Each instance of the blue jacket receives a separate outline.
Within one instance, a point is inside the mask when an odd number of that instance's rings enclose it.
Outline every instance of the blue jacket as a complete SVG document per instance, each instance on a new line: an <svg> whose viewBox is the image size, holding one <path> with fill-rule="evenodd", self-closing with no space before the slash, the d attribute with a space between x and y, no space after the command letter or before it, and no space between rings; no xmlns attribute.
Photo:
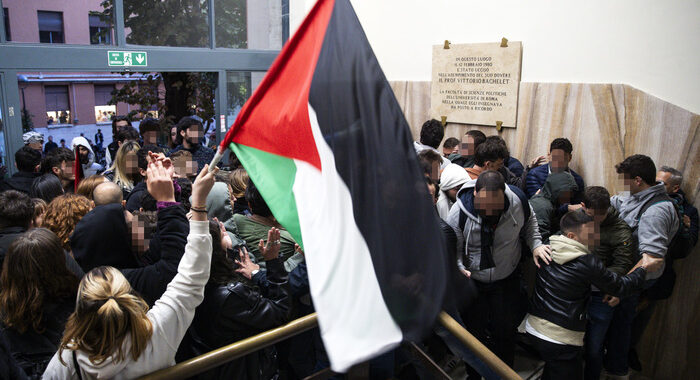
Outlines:
<svg viewBox="0 0 700 380"><path fill-rule="evenodd" d="M543 187L546 180L550 173L550 164L546 164L537 167L529 171L526 177L525 186L525 191L528 198L532 198L538 190L539 190ZM585 189L585 185L581 176L569 168L567 170L574 178L578 187L577 191L574 195L572 203L578 203L582 201L582 196Z"/></svg>
<svg viewBox="0 0 700 380"><path fill-rule="evenodd" d="M521 162L517 159L511 156L509 156L505 161L504 163L507 168L514 174L518 177L521 177L524 171L524 167Z"/></svg>

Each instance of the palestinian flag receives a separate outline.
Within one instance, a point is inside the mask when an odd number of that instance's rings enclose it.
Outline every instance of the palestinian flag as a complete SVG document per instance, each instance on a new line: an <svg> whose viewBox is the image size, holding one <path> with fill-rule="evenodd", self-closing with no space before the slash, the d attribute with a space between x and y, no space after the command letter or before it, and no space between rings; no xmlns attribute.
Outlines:
<svg viewBox="0 0 700 380"><path fill-rule="evenodd" d="M222 143L222 147L230 147L243 164L276 218L305 250L311 291L323 339L334 371L344 372L351 366L393 348L403 340L418 340L434 324L443 301L447 269L447 260L436 214L414 151L408 125L348 0L319 0L282 51L255 92L243 108Z"/></svg>

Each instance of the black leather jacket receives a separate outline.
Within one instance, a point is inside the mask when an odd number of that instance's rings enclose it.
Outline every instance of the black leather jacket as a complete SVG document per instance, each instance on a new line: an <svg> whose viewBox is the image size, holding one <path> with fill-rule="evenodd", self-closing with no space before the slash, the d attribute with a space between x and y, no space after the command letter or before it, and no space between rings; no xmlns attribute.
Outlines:
<svg viewBox="0 0 700 380"><path fill-rule="evenodd" d="M605 293L616 296L624 296L641 289L646 273L645 268L639 268L626 276L622 276L606 269L602 261L592 254L587 254L578 257L561 265L553 262L538 269L535 290L530 303L530 314L547 320L567 329L577 331L585 331L587 319L587 313L592 284Z"/></svg>
<svg viewBox="0 0 700 380"><path fill-rule="evenodd" d="M203 302L196 310L194 319L180 347L177 357L178 361L194 357L281 325L287 322L290 305L288 293L287 273L280 259L267 261L267 277L255 276L254 280L268 281L266 284L258 284L258 290L238 282L233 282L226 285L209 284L206 288ZM235 360L197 376L196 379L270 379L277 373L276 363L276 352L272 346L268 348Z"/></svg>

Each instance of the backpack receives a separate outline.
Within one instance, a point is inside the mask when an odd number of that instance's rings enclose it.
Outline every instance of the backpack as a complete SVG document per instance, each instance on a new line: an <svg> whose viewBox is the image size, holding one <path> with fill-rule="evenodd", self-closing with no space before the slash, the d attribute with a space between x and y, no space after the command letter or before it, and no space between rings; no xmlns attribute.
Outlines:
<svg viewBox="0 0 700 380"><path fill-rule="evenodd" d="M666 299L671 296L675 283L676 275L673 269L673 260L685 258L693 249L689 228L686 227L682 220L683 212L679 204L666 194L660 194L653 197L644 204L636 218L637 223L647 209L656 204L663 202L671 202L676 210L677 215L679 218L679 227L676 233L672 238L667 249L666 261L666 265L662 274L650 288L644 291L644 295L649 299L658 300ZM638 227L633 228L636 243L638 244L638 239L636 235L636 230Z"/></svg>
<svg viewBox="0 0 700 380"><path fill-rule="evenodd" d="M690 232L688 227L683 224L683 212L681 208L671 197L666 194L657 194L645 202L641 208L635 219L637 222L636 226L632 228L635 238L638 247L638 238L636 234L640 219L645 212L651 207L662 202L669 202L673 205L679 220L679 225L677 231L670 241L667 249L667 253L666 257L672 259L679 259L684 258L689 255L693 248L692 242L690 238Z"/></svg>

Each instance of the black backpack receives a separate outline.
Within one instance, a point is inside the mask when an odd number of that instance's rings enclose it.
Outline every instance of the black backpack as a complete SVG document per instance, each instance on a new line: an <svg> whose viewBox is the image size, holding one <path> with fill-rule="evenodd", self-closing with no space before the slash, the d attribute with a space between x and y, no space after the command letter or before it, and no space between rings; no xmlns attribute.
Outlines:
<svg viewBox="0 0 700 380"><path fill-rule="evenodd" d="M650 299L657 300L668 299L671 295L675 284L676 276L673 266L674 259L683 259L692 251L693 247L689 230L682 221L683 213L679 204L666 194L660 194L653 197L644 204L636 217L637 225L641 217L647 209L656 204L663 202L672 202L679 218L679 228L669 243L665 259L666 265L662 274L650 288L644 291L644 296ZM638 247L638 239L635 232L635 241ZM636 232L637 226L632 230Z"/></svg>

